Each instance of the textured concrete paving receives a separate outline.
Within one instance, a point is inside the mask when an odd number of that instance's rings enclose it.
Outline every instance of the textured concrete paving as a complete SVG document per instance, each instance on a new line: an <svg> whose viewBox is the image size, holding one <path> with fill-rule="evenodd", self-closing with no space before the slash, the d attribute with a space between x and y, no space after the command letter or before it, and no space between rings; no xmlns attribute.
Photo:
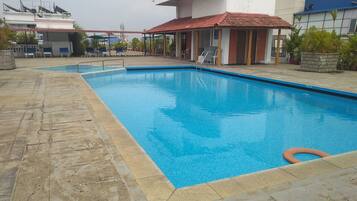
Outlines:
<svg viewBox="0 0 357 201"><path fill-rule="evenodd" d="M134 182L130 182L130 176L126 167L116 165L114 156L109 152L102 133L95 122L89 108L79 91L80 77L72 75L44 73L39 71L0 71L0 200L16 200L20 201L29 200L37 201L44 200L145 200L143 195Z"/></svg>
<svg viewBox="0 0 357 201"><path fill-rule="evenodd" d="M211 200L276 200L280 201L311 200L335 200L348 201L357 200L357 153L311 163L302 168L298 166L283 168L285 176L265 173L254 177L250 176L239 177L233 180L221 181L226 185L209 184L183 189L165 189L165 179L160 177L152 182L151 177L144 177L151 172L143 172L140 168L142 161L128 161L139 169L129 169L125 161L126 155L115 150L113 141L107 133L116 131L112 124L105 120L108 116L99 111L105 110L102 104L91 105L89 99L97 99L91 91L84 92L80 89L83 82L78 75L70 74L45 72L31 69L31 67L52 66L75 64L81 61L93 60L93 58L51 58L47 59L19 59L15 62L20 68L14 71L0 71L0 200L131 200L135 201L146 200L145 196L150 200L177 200L181 201L200 200L206 201ZM321 74L296 71L296 66L282 65L276 66L225 67L226 70L284 80L354 92L357 92L357 72L346 72L338 74ZM129 57L124 59L127 65L166 65L182 64L182 61L164 58L146 57ZM125 134L119 134L123 138L114 139L119 147L126 145ZM141 179L136 179L138 173L145 175ZM134 149L128 149L131 153Z"/></svg>

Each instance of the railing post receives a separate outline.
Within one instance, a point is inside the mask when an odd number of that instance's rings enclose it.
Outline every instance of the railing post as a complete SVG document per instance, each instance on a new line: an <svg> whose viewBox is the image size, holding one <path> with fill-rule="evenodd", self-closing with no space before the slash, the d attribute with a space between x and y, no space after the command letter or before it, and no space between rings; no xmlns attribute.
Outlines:
<svg viewBox="0 0 357 201"><path fill-rule="evenodd" d="M102 69L104 72L104 60L102 60Z"/></svg>
<svg viewBox="0 0 357 201"><path fill-rule="evenodd" d="M77 71L79 74L79 64L77 64Z"/></svg>

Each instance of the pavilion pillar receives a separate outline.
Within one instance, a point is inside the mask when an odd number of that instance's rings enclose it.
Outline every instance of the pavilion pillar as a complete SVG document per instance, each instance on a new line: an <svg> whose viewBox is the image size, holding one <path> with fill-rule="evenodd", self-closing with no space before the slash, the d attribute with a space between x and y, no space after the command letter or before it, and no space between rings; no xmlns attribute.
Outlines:
<svg viewBox="0 0 357 201"><path fill-rule="evenodd" d="M155 38L155 34L152 34L151 40L152 42L151 51L151 55L154 55L155 51L155 40L154 42Z"/></svg>
<svg viewBox="0 0 357 201"><path fill-rule="evenodd" d="M166 56L166 53L167 49L166 51L167 47L166 49L167 44L165 43L167 43L166 39L166 35L164 32L163 37L163 56Z"/></svg>
<svg viewBox="0 0 357 201"><path fill-rule="evenodd" d="M111 34L112 33L108 32L108 39L109 53L110 58L111 56L111 39L110 41L111 37L110 39L111 35Z"/></svg>
<svg viewBox="0 0 357 201"><path fill-rule="evenodd" d="M199 54L199 46L200 36L199 31L195 31L194 34L195 32L194 41L194 59L197 63L198 60Z"/></svg>
<svg viewBox="0 0 357 201"><path fill-rule="evenodd" d="M147 54L147 46L146 39L146 35L144 32L144 48L143 46L144 50L143 49L144 53L144 56L148 55Z"/></svg>
<svg viewBox="0 0 357 201"><path fill-rule="evenodd" d="M247 57L246 62L247 60L247 65L251 65L252 63L252 46L253 32L254 31L250 30L248 32L248 48Z"/></svg>
<svg viewBox="0 0 357 201"><path fill-rule="evenodd" d="M222 66L222 29L219 29L218 32L218 46L217 59L216 64L220 66L221 64Z"/></svg>
<svg viewBox="0 0 357 201"><path fill-rule="evenodd" d="M151 41L152 37L151 39L151 34L149 34L149 55L151 55Z"/></svg>
<svg viewBox="0 0 357 201"><path fill-rule="evenodd" d="M281 33L281 29L279 29L278 32L277 40L277 44L275 45L277 45L275 51L275 62L276 66L278 64L280 64L280 43Z"/></svg>
<svg viewBox="0 0 357 201"><path fill-rule="evenodd" d="M181 32L176 32L176 39L175 37L176 41L175 41L176 43L176 56L177 58L181 58Z"/></svg>

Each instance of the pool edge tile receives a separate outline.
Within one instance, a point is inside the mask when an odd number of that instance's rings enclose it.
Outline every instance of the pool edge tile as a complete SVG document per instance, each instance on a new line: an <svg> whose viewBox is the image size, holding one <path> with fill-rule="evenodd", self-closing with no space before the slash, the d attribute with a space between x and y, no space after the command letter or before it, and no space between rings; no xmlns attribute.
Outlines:
<svg viewBox="0 0 357 201"><path fill-rule="evenodd" d="M203 184L199 185L177 189L175 190L167 201L214 201L222 199L222 197L214 190L207 184Z"/></svg>
<svg viewBox="0 0 357 201"><path fill-rule="evenodd" d="M258 188L253 189L248 187L240 186L242 182L241 178L246 177L247 179L257 177L262 174L268 174L267 172L282 174L286 174L294 178L285 182L288 182L302 180L308 177L313 176L322 175L342 168L338 164L350 159L345 155L353 154L357 158L357 152L350 152L308 162L270 169L263 171L220 180L198 185L181 188L175 188L172 184L156 165L141 148L122 124L112 113L96 94L81 75L77 75L81 77L86 91L87 98L92 106L94 105L94 110L96 120L99 119L98 123L103 127L108 134L120 155L122 156L125 163L129 168L140 188L148 198L151 196L156 200L156 190L148 188L145 183L150 180L154 183L164 184L165 188L172 190L168 200L176 200L179 198L185 198L186 201L193 200L219 200L233 196L230 192L234 191L235 185L242 187L242 192L243 194L263 189L267 186L270 187L283 184L283 182L271 185L270 184L262 185ZM147 165L151 168L154 168L159 172L152 174L136 176L133 166L137 157L141 157L145 159ZM130 138L130 143L125 142L121 136L125 136ZM308 174L304 174L304 171L308 171L312 168L316 168ZM135 153L130 152L131 148L135 149ZM321 164L315 167L311 164L317 164ZM338 158L342 162L335 162ZM146 171L148 167L143 167L146 169L141 171ZM229 189L233 186L233 190Z"/></svg>
<svg viewBox="0 0 357 201"><path fill-rule="evenodd" d="M347 169L345 168L350 168L354 167L357 168L357 151L351 151L353 152L349 152L337 155L330 156L323 158L323 160L336 166L342 168Z"/></svg>
<svg viewBox="0 0 357 201"><path fill-rule="evenodd" d="M338 170L342 168L340 168L322 159L318 159L314 160L285 166L278 168L298 178L299 179L304 179L308 177L321 175L330 173Z"/></svg>
<svg viewBox="0 0 357 201"><path fill-rule="evenodd" d="M137 182L146 196L149 201L165 201L169 199L169 198L175 190L175 188L168 181L164 176L159 175L157 176L149 177L138 179L137 178Z"/></svg>

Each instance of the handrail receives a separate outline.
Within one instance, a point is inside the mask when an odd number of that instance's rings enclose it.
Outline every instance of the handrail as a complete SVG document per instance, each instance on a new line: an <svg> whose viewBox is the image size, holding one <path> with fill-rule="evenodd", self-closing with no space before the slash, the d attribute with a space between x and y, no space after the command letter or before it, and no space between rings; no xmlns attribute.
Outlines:
<svg viewBox="0 0 357 201"><path fill-rule="evenodd" d="M102 60L97 60L85 61L77 63L77 72L79 72L79 67L81 64L92 63L96 63L101 62L102 64L102 69L104 72L105 62L110 61L122 61L122 65L124 69L125 65L125 60L123 59L100 59Z"/></svg>

